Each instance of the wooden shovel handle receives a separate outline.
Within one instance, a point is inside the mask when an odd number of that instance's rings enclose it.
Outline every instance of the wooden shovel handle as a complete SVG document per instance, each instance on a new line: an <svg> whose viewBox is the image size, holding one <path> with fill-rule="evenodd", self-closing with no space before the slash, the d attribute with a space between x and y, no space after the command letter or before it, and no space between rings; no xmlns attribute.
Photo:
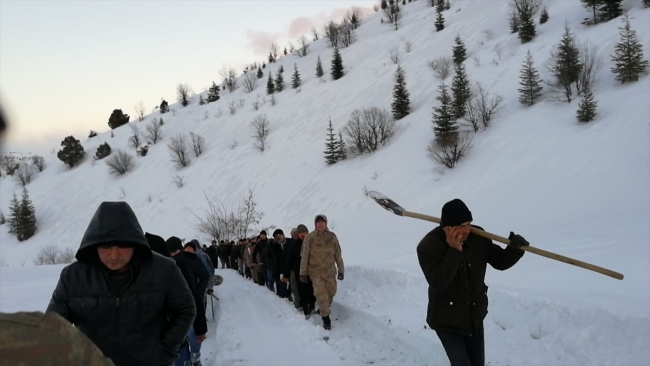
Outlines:
<svg viewBox="0 0 650 366"><path fill-rule="evenodd" d="M520 249L542 256L569 264L603 274L622 281L624 277L623 274L601 267L555 253L530 246L522 246ZM508 245L511 243L507 238L497 235L472 227L470 232ZM436 217L408 211L403 211L402 216L405 216L420 219L437 223L440 223L440 219Z"/></svg>

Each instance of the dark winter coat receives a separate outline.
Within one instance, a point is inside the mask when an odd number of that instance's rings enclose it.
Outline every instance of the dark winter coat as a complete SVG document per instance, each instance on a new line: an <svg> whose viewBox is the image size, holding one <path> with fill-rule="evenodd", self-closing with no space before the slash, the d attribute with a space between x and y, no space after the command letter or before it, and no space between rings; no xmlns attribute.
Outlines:
<svg viewBox="0 0 650 366"><path fill-rule="evenodd" d="M139 365L161 366L176 358L178 348L185 338L196 315L196 308L190 291L177 266L168 259L151 252L135 214L126 202L104 202L99 206L86 231L76 255L78 261L67 266L62 270L59 281L46 311L57 313L72 323L87 336L118 366ZM134 254L128 269L128 281L120 292L116 293L108 279L115 277L115 272L109 270L101 263L96 249L100 244L131 243L134 247Z"/></svg>
<svg viewBox="0 0 650 366"><path fill-rule="evenodd" d="M211 245L207 248L206 252L208 255L213 264L213 268L218 268L219 266L219 262L218 247L215 245Z"/></svg>
<svg viewBox="0 0 650 366"><path fill-rule="evenodd" d="M204 299L208 281L209 273L199 258L193 253L181 251L177 255L172 257L179 268L192 294L193 300L197 310L197 314L193 322L193 328L196 335L204 335L207 331L207 322L205 314Z"/></svg>
<svg viewBox="0 0 650 366"><path fill-rule="evenodd" d="M513 266L523 256L523 251L508 246L504 249L494 243L489 239L470 233L463 247L462 252L452 248L447 244L445 233L441 227L437 227L426 235L420 242L417 248L417 253L420 265L429 286L428 293L429 301L427 313L427 322L432 329L443 332L465 335L470 335L481 326L488 310L487 287L484 282L486 268L488 263L497 270L504 270Z"/></svg>
<svg viewBox="0 0 650 366"><path fill-rule="evenodd" d="M252 254L254 263L263 264L265 263L265 253L267 244L267 240L259 240L255 245L253 249L253 253Z"/></svg>
<svg viewBox="0 0 650 366"><path fill-rule="evenodd" d="M293 239L285 251L286 253L283 269L283 274L285 278L290 278L291 271L294 271L296 275L299 275L300 270L301 256L301 252L302 248L303 240L299 239Z"/></svg>

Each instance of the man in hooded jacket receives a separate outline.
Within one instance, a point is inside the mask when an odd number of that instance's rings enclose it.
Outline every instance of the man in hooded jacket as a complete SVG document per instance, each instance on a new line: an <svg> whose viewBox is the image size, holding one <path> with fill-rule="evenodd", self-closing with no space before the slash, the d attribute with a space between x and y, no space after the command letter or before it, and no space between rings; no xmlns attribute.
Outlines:
<svg viewBox="0 0 650 366"><path fill-rule="evenodd" d="M311 279L313 284L314 292L319 308L319 314L322 318L323 322L323 327L328 330L331 329L330 310L332 302L337 290L337 284L336 280L344 280L344 264L342 258L340 245L336 235L327 228L327 217L321 214L316 216L315 221L315 230L310 233L305 237L301 250L300 279L303 283L307 283Z"/></svg>
<svg viewBox="0 0 650 366"><path fill-rule="evenodd" d="M296 237L292 242L288 249L282 275L283 279L291 279L292 282L296 282L294 278L300 271L301 259L301 252L304 240L308 234L308 230L306 226L302 224L296 228ZM297 294L294 295L294 300L298 297L298 304L302 309L306 319L309 319L315 308L316 299L314 296L314 291L312 283L308 278L307 282L297 281L296 286Z"/></svg>
<svg viewBox="0 0 650 366"><path fill-rule="evenodd" d="M73 324L97 345L100 350L118 366L143 365L159 366L172 364L177 355L177 351L191 326L196 314L196 308L190 290L176 265L158 254L153 254L135 215L130 206L125 202L103 202L96 211L82 239L80 247L76 254L77 261L64 268L46 311L57 313Z"/></svg>

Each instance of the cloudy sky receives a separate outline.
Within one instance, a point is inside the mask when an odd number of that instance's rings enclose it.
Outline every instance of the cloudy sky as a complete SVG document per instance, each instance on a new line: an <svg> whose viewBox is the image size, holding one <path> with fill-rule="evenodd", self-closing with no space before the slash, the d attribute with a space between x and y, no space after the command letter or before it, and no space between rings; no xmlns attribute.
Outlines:
<svg viewBox="0 0 650 366"><path fill-rule="evenodd" d="M219 71L224 65L230 65L240 72L245 65L266 60L271 42L277 42L281 47L331 19L340 20L348 8L355 6L371 8L378 0L341 0L189 1L14 1L0 0L0 102L11 123L4 150L43 153L58 147L65 136L72 134L79 139L87 137L89 130L104 131L108 129L107 120L114 108L135 117L134 106L142 101L148 113L163 98L175 103L175 87L182 83L189 84L195 92L203 92L213 81L220 82Z"/></svg>

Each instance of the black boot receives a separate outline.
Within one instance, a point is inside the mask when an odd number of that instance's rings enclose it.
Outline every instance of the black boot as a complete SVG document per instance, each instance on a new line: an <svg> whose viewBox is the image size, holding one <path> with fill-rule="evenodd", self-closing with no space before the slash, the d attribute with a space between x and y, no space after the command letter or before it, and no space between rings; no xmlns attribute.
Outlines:
<svg viewBox="0 0 650 366"><path fill-rule="evenodd" d="M321 318L323 319L323 325L324 329L329 330L331 329L331 321L329 316L325 316Z"/></svg>

